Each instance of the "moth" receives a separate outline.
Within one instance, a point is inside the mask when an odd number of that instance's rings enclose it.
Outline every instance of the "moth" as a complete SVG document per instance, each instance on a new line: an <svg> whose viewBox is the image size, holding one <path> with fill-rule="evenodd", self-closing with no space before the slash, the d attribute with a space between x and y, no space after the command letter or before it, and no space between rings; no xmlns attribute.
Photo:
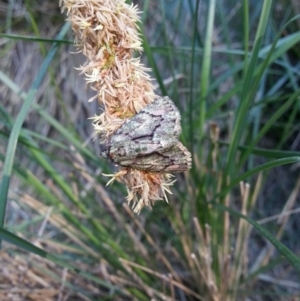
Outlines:
<svg viewBox="0 0 300 301"><path fill-rule="evenodd" d="M124 122L122 126L111 136L107 139L104 151L102 155L114 163L121 166L151 172L183 172L191 169L191 154L187 149L179 140L179 136L181 132L180 117L179 111L169 97L163 97L155 100L133 117Z"/></svg>

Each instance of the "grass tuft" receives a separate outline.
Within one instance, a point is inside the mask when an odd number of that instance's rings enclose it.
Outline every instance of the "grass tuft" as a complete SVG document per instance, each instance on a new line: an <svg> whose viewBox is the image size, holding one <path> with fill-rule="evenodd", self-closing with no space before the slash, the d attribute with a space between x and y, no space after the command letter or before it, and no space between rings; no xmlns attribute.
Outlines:
<svg viewBox="0 0 300 301"><path fill-rule="evenodd" d="M246 300L297 300L300 292L299 192L300 184L298 173L300 157L299 128L299 40L299 7L295 2L267 0L257 3L245 0L233 6L232 1L135 1L142 11L141 34L144 50L143 63L151 69L159 95L168 95L181 111L183 132L181 138L193 153L193 168L189 173L179 174L168 203L156 202L152 210L144 209L137 217L126 202L124 187L117 183L105 188L107 178L102 174L112 174L113 167L102 158L98 139L94 137L90 117L100 113L98 105L87 101L95 96L74 68L85 64L73 45L73 38L56 3L49 1L6 2L0 0L1 13L0 106L0 237L2 241L0 256L1 287L0 300L11 300L19 298L34 300L187 300L223 301Z"/></svg>

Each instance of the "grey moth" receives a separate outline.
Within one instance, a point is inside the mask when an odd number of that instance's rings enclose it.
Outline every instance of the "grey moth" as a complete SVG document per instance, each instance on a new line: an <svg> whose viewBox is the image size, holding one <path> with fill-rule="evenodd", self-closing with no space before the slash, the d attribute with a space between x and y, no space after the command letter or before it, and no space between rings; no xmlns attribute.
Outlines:
<svg viewBox="0 0 300 301"><path fill-rule="evenodd" d="M125 121L121 127L111 136L107 139L104 152L101 154L110 160L114 163L121 166L151 172L183 172L191 169L191 154L179 140L179 136L181 132L180 117L179 111L169 97L162 97L152 102L132 118Z"/></svg>

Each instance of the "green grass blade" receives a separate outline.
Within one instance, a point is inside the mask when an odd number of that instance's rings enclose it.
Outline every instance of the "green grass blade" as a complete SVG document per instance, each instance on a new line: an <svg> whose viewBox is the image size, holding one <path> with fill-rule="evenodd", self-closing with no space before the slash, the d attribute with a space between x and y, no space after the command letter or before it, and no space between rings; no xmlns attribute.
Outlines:
<svg viewBox="0 0 300 301"><path fill-rule="evenodd" d="M243 33L244 41L244 74L246 75L248 67L248 62L249 44L249 27L249 1L247 0L243 0L243 12L244 16L243 20L244 22L244 35Z"/></svg>
<svg viewBox="0 0 300 301"><path fill-rule="evenodd" d="M275 247L278 251L295 269L299 274L300 276L300 260L298 256L297 256L278 240L268 231L262 226L258 223L247 216L244 215L232 209L219 204L214 204L215 208L217 208L223 211L227 211L228 212L232 215L243 219L250 223L253 227ZM300 161L300 157L299 160L297 161Z"/></svg>
<svg viewBox="0 0 300 301"><path fill-rule="evenodd" d="M109 288L111 289L118 290L118 287L112 285L96 277L91 276L90 274L85 272L81 272L80 269L76 268L73 264L69 264L64 260L58 258L38 247L37 247L31 243L0 227L0 239L2 239L18 247L19 248L24 250L33 254L35 254L43 258L46 258L55 263L56 263L73 271L76 271L81 275L100 284L104 285Z"/></svg>
<svg viewBox="0 0 300 301"><path fill-rule="evenodd" d="M62 125L39 105L35 103L32 103L32 107L36 109L38 113L62 135L69 143L77 148L81 153L85 155L89 158L94 161L99 165L101 164L100 157L95 156L89 149L82 145L82 142L81 142L72 135L70 135L70 133L68 129L67 129ZM6 85L8 87L15 93L19 95L25 101L28 97L26 93L20 90L18 86L11 80L0 70L0 80L4 82ZM5 109L0 106L1 110L5 114L4 110Z"/></svg>
<svg viewBox="0 0 300 301"><path fill-rule="evenodd" d="M197 1L193 19L194 19L193 30L192 46L191 53L191 61L190 82L190 87L189 108L189 117L188 115L189 121L189 134L190 150L193 158L194 147L193 145L194 129L193 124L194 124L193 120L194 96L193 90L194 86L194 77L195 57L196 53L195 52L196 45L198 33L197 29L198 19L198 11L200 3L200 1Z"/></svg>
<svg viewBox="0 0 300 301"><path fill-rule="evenodd" d="M47 253L43 250L39 248L27 241L0 227L0 237L1 241L2 239L24 250L29 252L40 256L45 258Z"/></svg>
<svg viewBox="0 0 300 301"><path fill-rule="evenodd" d="M202 65L201 84L200 82L201 89L200 104L199 128L199 136L200 136L199 140L201 144L204 134L204 128L206 112L206 104L208 93L210 78L210 74L211 70L210 69L211 63L212 49L213 33L213 29L216 5L216 1L214 0L209 1L207 26L205 38L204 45ZM199 152L200 152L199 156L201 157L202 148L200 146Z"/></svg>
<svg viewBox="0 0 300 301"><path fill-rule="evenodd" d="M10 179L13 163L15 153L18 139L23 123L34 99L35 94L43 79L47 72L49 66L58 48L58 44L55 43L50 50L39 71L35 80L19 113L14 124L9 140L7 149L6 154L6 159L4 164L3 173L0 189L0 226L3 227L7 197ZM58 40L63 37L67 32L70 26L66 23L57 37Z"/></svg>
<svg viewBox="0 0 300 301"><path fill-rule="evenodd" d="M295 157L291 157L274 160L256 167L241 175L232 180L228 186L224 189L220 195L216 195L214 199L218 197L226 195L229 191L242 181L244 181L248 179L252 176L260 172L266 171L271 169L282 165L300 162L300 156L293 156Z"/></svg>
<svg viewBox="0 0 300 301"><path fill-rule="evenodd" d="M154 59L152 50L145 35L142 30L141 35L142 38L144 51L147 56L149 63L152 69L159 86L162 94L165 95L167 95L167 91L163 82L163 80L160 73L156 63Z"/></svg>
<svg viewBox="0 0 300 301"><path fill-rule="evenodd" d="M268 121L260 130L257 134L255 138L247 148L247 151L243 154L239 163L239 167L241 167L244 163L248 157L254 147L274 124L293 104L295 104L300 95L300 89L298 92L293 95L275 112Z"/></svg>
<svg viewBox="0 0 300 301"><path fill-rule="evenodd" d="M74 41L65 40L57 38L51 39L36 37L25 36L12 34L6 34L0 33L0 37L5 37L11 40L15 40L19 41L19 40L35 42L51 43L64 44L68 44L73 45L74 43Z"/></svg>
<svg viewBox="0 0 300 301"><path fill-rule="evenodd" d="M293 151L275 150L260 148L256 148L258 147L254 148L250 148L252 149L251 154L261 156L267 158L280 159L288 157L293 157L300 156L300 151ZM239 150L244 151L248 151L248 146L238 146ZM221 145L229 146L229 143L221 140L218 140L218 143Z"/></svg>
<svg viewBox="0 0 300 301"><path fill-rule="evenodd" d="M255 39L253 50L247 71L244 80L241 97L241 103L238 109L232 136L232 140L228 152L227 161L227 165L225 171L225 175L231 176L233 172L235 167L234 161L236 157L237 146L240 144L243 131L247 119L246 118L249 108L253 100L249 97L249 93L252 84L255 72L256 64L258 59L259 53L261 46L263 37L265 33L272 3L272 0L267 0L263 2L263 6Z"/></svg>

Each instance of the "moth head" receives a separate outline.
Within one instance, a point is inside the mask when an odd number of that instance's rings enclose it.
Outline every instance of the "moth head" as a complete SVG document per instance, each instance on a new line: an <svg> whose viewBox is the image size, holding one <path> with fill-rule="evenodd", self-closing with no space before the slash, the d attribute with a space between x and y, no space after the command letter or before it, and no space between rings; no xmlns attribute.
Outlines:
<svg viewBox="0 0 300 301"><path fill-rule="evenodd" d="M111 152L110 148L106 146L104 149L101 149L101 156L106 159L110 161L110 162L114 162L111 156L112 155Z"/></svg>
<svg viewBox="0 0 300 301"><path fill-rule="evenodd" d="M108 150L107 145L101 145L101 153L100 153L103 158L108 159Z"/></svg>

